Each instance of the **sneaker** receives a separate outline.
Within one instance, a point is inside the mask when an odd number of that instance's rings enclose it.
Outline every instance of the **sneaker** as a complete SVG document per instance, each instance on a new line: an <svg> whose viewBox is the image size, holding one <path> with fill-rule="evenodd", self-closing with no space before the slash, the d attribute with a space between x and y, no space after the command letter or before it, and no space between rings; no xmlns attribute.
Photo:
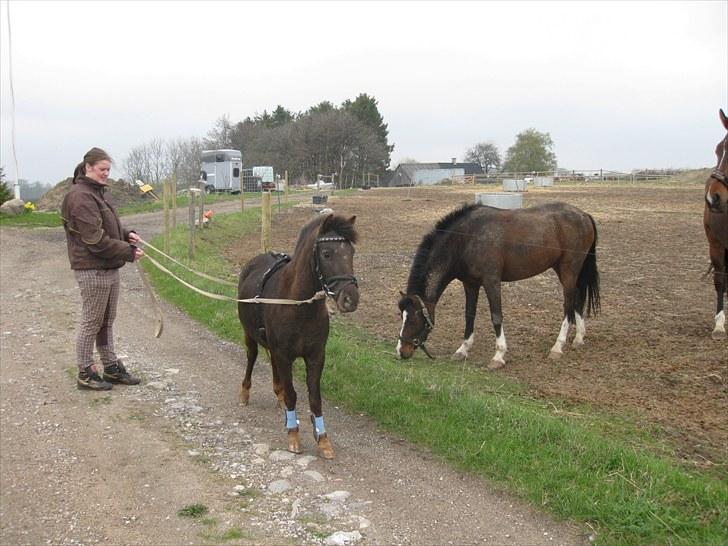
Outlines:
<svg viewBox="0 0 728 546"><path fill-rule="evenodd" d="M77 388L103 391L112 389L112 384L104 380L96 371L95 366L90 366L83 370L79 371L77 382Z"/></svg>
<svg viewBox="0 0 728 546"><path fill-rule="evenodd" d="M128 373L121 361L116 361L115 363L104 368L103 379L111 383L130 385L135 385L140 383L140 379Z"/></svg>

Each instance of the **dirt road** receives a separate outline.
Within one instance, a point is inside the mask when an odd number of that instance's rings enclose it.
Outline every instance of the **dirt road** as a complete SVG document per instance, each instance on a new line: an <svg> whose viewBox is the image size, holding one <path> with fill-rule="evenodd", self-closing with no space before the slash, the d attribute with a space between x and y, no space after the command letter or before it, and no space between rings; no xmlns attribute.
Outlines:
<svg viewBox="0 0 728 546"><path fill-rule="evenodd" d="M482 480L455 472L426 452L378 429L372 421L324 403L324 411L338 457L333 461L318 460L308 421L305 388L300 409L305 454L297 456L285 452L282 414L276 408L267 365L257 366L249 407L238 407L237 393L243 370L242 348L221 340L175 309L163 304L166 325L161 339L153 338L154 320L134 265L122 269L122 295L115 330L117 349L130 369L144 377L141 386L118 386L108 393L79 392L75 385L74 336L81 298L68 265L62 229L25 230L6 228L0 229L0 272L0 544L198 544L223 541L228 544L584 544L590 530L557 521L493 489ZM138 227L143 237L150 238L159 228L159 214L126 218L127 225ZM181 517L178 510L198 503L209 509L203 518Z"/></svg>

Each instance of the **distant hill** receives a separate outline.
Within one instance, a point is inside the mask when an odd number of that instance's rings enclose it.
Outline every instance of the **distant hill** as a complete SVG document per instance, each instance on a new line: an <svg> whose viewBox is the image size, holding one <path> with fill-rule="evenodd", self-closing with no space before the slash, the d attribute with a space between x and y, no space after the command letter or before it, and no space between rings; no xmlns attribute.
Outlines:
<svg viewBox="0 0 728 546"><path fill-rule="evenodd" d="M115 206L119 207L134 204L148 202L153 198L149 196L141 193L136 185L132 185L122 179L116 180L108 178L109 189L106 190L111 192L111 199ZM71 186L72 178L70 177L58 183L58 184L46 192L35 205L37 210L44 211L59 211L63 199Z"/></svg>

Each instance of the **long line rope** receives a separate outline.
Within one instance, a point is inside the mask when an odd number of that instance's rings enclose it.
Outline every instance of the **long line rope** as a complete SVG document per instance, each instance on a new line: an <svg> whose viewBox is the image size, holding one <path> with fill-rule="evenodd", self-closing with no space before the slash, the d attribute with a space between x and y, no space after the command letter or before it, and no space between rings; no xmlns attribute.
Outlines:
<svg viewBox="0 0 728 546"><path fill-rule="evenodd" d="M317 292L310 298L303 300L296 300L272 298L262 298L258 297L243 299L234 298L224 295L218 294L203 290L191 284L178 276L146 253L145 258L161 271L170 276L188 288L204 296L218 300L250 304L300 305L309 304L322 299L326 298L326 293L322 290ZM173 261L193 273L208 279L227 284L233 284L226 281L209 276L194 270L169 257ZM150 244L149 248L154 248Z"/></svg>

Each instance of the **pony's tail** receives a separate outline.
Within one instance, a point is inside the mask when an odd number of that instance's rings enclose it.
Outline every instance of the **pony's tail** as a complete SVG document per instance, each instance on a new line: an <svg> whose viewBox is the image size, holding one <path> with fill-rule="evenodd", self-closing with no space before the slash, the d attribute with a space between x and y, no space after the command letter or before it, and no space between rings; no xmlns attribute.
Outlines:
<svg viewBox="0 0 728 546"><path fill-rule="evenodd" d="M594 240L581 268L577 281L577 286L576 303L575 308L583 314L584 308L586 302L586 307L587 315L595 315L599 312L600 308L599 275L596 258L597 230L594 220L590 215L588 215L593 227L594 235Z"/></svg>

